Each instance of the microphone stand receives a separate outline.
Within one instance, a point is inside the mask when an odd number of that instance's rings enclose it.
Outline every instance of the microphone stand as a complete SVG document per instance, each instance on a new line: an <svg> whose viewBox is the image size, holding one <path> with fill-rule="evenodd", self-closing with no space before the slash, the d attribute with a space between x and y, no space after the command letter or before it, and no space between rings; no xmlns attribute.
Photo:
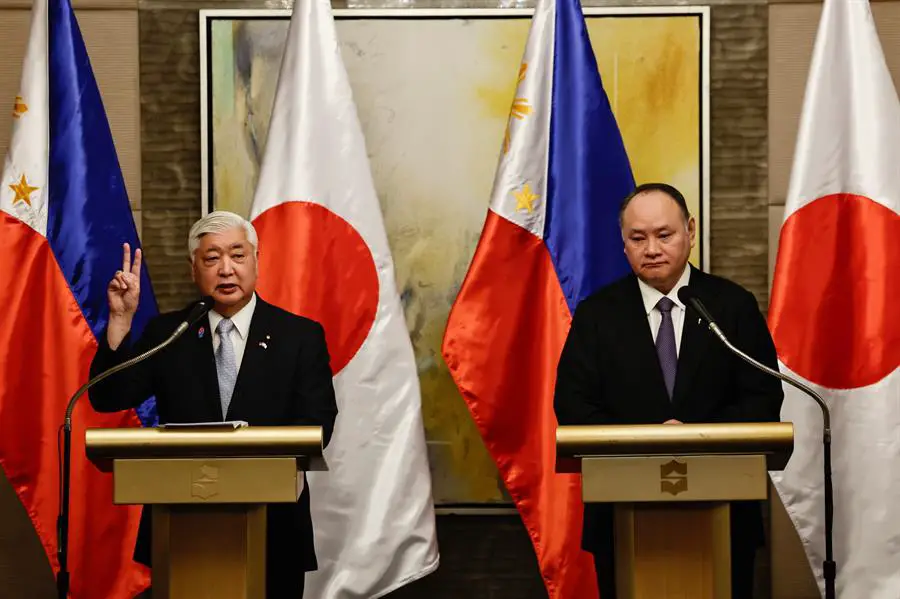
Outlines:
<svg viewBox="0 0 900 599"><path fill-rule="evenodd" d="M822 412L823 422L823 447L825 502L825 559L823 563L823 572L826 590L826 599L836 599L835 583L836 579L836 564L833 558L833 490L831 464L831 433L830 412L823 398L810 387L784 374L757 361L734 346L727 338L697 298L692 297L688 301L708 324L708 328L716 335L729 350L753 366L789 384L808 395L818 404Z"/></svg>
<svg viewBox="0 0 900 599"><path fill-rule="evenodd" d="M69 400L65 414L64 424L62 425L63 439L61 474L61 492L60 509L57 522L58 552L59 572L57 578L57 599L67 599L70 583L70 575L68 571L68 548L71 460L72 415L77 402L84 393L99 382L152 356L169 346L212 307L211 298L204 298L194 310L200 313L182 322L164 342L139 355L101 373L80 387Z"/></svg>

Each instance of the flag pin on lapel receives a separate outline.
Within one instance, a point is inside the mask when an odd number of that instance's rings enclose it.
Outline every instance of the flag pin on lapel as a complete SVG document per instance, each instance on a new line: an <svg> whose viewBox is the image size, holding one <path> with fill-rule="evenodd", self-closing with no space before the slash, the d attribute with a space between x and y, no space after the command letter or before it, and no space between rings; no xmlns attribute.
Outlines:
<svg viewBox="0 0 900 599"><path fill-rule="evenodd" d="M203 326L201 326L198 331L198 338L203 338L205 334L205 327Z"/></svg>

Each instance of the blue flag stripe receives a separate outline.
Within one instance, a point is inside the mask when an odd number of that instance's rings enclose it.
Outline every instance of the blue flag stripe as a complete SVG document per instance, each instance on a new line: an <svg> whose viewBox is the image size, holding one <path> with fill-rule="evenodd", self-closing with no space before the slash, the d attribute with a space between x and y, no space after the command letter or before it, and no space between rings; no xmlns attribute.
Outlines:
<svg viewBox="0 0 900 599"><path fill-rule="evenodd" d="M623 141L603 86L579 0L557 0L556 7L552 101L547 197L547 211L544 236L570 310L573 314L578 303L600 287L630 272L626 258L618 222L618 210L622 200L634 189L635 183Z"/></svg>
<svg viewBox="0 0 900 599"><path fill-rule="evenodd" d="M95 337L102 334L108 321L107 284L122 263L122 244L128 242L134 250L140 245L106 115L80 30L69 0L49 0L49 123L48 240L56 258ZM146 266L142 269L140 306L134 320L134 333L139 334L149 319L157 313L157 306ZM153 424L156 418L154 401L143 404L139 412L144 424Z"/></svg>

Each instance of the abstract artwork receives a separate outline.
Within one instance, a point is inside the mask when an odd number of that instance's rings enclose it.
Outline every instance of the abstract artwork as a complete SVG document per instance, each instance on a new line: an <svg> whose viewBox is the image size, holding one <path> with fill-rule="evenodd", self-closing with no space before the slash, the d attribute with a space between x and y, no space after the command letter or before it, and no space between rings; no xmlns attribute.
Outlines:
<svg viewBox="0 0 900 599"><path fill-rule="evenodd" d="M443 506L478 506L509 503L493 463L441 357L440 344L449 311L473 255L486 212L530 22L529 10L353 10L335 11L339 39L363 129L395 263L399 289L418 364L436 505ZM691 258L694 265L708 270L708 46L709 12L703 7L585 9L588 28L606 91L622 133L637 182L666 181L683 190L699 226L698 243ZM226 209L247 215L253 197L290 16L288 11L254 10L201 10L203 89L204 187L203 210Z"/></svg>

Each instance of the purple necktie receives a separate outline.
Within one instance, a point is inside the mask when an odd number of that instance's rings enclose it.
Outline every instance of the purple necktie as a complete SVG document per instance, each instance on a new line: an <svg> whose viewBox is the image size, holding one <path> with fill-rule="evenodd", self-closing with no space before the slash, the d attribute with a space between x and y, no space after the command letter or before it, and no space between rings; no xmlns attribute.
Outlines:
<svg viewBox="0 0 900 599"><path fill-rule="evenodd" d="M674 328L671 316L671 312L676 303L667 297L662 297L657 303L656 308L660 313L662 318L655 343L660 364L670 400L672 399L677 367L677 354Z"/></svg>

